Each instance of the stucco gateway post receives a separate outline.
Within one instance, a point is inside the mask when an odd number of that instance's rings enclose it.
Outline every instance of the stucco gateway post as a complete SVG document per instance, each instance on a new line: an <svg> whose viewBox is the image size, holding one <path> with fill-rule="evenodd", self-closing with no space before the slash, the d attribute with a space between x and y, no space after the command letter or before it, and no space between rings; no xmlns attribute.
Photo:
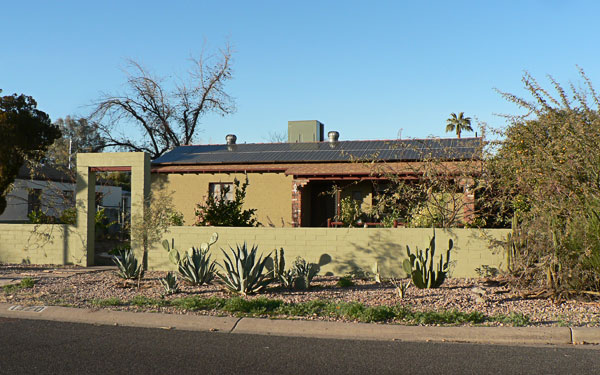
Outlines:
<svg viewBox="0 0 600 375"><path fill-rule="evenodd" d="M149 197L150 189L150 158L147 153L139 152L119 152L115 153L86 153L77 155L77 181L76 196L77 218L77 230L84 237L83 251L86 259L85 266L94 265L95 215L95 197L96 171L131 171L131 225L134 226L136 221L143 217L145 206L144 202ZM141 242L138 238L132 238L131 245L137 256L142 256ZM74 249L70 251L78 251Z"/></svg>

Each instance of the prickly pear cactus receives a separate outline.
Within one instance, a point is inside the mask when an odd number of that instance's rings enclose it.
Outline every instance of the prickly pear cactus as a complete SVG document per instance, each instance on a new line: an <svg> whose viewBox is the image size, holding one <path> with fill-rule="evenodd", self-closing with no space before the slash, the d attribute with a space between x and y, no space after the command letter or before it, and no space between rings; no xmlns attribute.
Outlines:
<svg viewBox="0 0 600 375"><path fill-rule="evenodd" d="M182 259L179 251L175 248L174 239L172 239L170 245L168 240L163 240L162 245L164 249L168 252L170 261L175 265L179 265ZM209 241L200 245L200 249L204 252L208 252L210 248L213 244L217 242L218 238L218 233L213 233L210 238ZM192 248L187 252L191 254Z"/></svg>

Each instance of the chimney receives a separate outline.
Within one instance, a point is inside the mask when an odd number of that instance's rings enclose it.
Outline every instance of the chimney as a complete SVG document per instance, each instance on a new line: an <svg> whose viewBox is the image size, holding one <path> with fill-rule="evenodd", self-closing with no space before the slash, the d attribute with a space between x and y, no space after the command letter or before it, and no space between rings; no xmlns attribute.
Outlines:
<svg viewBox="0 0 600 375"><path fill-rule="evenodd" d="M227 145L235 145L236 143L237 138L236 135L232 134L228 134L227 136L226 134L226 141Z"/></svg>
<svg viewBox="0 0 600 375"><path fill-rule="evenodd" d="M335 131L329 131L328 134L328 140L330 143L337 142L338 142L339 138L339 132Z"/></svg>

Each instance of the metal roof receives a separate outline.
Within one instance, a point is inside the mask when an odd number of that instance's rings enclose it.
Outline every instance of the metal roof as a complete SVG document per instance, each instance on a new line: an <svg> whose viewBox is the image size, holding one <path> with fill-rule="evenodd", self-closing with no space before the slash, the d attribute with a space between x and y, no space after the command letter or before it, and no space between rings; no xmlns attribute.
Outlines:
<svg viewBox="0 0 600 375"><path fill-rule="evenodd" d="M223 145L198 145L180 146L153 161L153 165L190 165L205 164L258 163L293 163L316 162L345 162L358 159L363 160L398 161L417 161L426 158L437 158L445 160L461 160L477 158L482 144L481 138L443 139L428 139L361 141L318 142L298 143L267 143Z"/></svg>

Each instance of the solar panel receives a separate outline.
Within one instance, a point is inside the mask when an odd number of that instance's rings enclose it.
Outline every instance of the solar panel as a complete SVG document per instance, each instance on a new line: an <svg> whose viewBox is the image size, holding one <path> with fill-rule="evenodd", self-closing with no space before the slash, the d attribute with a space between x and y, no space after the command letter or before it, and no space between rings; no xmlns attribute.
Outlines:
<svg viewBox="0 0 600 375"><path fill-rule="evenodd" d="M433 157L451 160L457 160L476 157L482 145L481 138L464 138L459 139L392 140L388 141L341 141L333 143L327 142L239 144L231 145L198 145L178 147L153 161L154 165L192 164L264 163L330 162L342 161L349 161L353 159L392 161L411 161L420 160L426 157Z"/></svg>

